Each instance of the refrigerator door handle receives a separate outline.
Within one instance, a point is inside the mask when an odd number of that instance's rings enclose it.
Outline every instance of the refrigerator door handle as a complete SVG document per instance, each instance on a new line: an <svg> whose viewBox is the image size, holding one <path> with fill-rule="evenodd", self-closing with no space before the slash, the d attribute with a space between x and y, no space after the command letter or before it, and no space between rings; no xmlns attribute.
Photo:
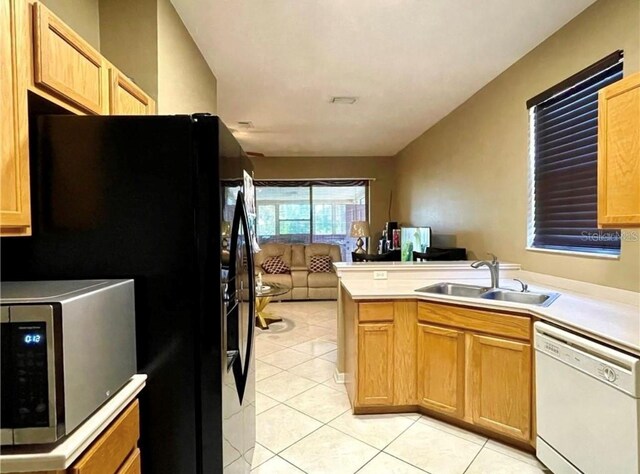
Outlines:
<svg viewBox="0 0 640 474"><path fill-rule="evenodd" d="M244 196L242 192L238 192L238 203L237 207L241 212L241 218L243 229L245 236L245 253L247 262L248 298L248 306L246 326L246 334L242 335L246 340L246 351L244 355L241 359L245 365L242 369L240 386L241 388L241 400L243 399L245 387L250 369L251 359L251 354L253 350L255 319L255 295L256 297L254 263L253 256L252 237L250 230L246 208L244 202Z"/></svg>
<svg viewBox="0 0 640 474"><path fill-rule="evenodd" d="M233 367L239 397L242 403L251 362L250 357L253 350L255 318L255 281L253 251L248 220L243 193L239 190L236 202L236 215L234 219L232 234L232 248L237 245L238 237L242 229L244 236L244 256L246 260L247 278L247 288L244 287L244 281L240 275L235 275L236 294L240 300L244 301L246 289L248 311L244 314L240 309L241 304L238 305L238 317L247 317L245 321L234 321L239 329L244 326L247 331L243 334L236 334L238 351L244 350L244 354L238 354L238 362ZM232 254L232 264L230 268L235 269L237 255L235 250Z"/></svg>

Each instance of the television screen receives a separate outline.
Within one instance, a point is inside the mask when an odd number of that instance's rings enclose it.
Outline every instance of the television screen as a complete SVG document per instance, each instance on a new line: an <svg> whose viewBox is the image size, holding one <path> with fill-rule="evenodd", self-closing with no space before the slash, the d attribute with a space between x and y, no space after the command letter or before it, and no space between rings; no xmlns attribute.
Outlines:
<svg viewBox="0 0 640 474"><path fill-rule="evenodd" d="M421 252L424 253L431 244L431 227L401 227L401 261L413 261L413 251Z"/></svg>

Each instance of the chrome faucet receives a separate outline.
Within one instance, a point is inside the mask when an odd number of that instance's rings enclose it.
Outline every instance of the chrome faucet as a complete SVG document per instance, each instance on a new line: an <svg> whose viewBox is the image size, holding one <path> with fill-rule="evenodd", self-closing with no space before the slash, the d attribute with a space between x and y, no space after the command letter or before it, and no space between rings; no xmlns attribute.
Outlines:
<svg viewBox="0 0 640 474"><path fill-rule="evenodd" d="M499 264L497 256L491 253L487 253L492 257L491 261L484 260L476 261L471 264L471 267L477 269L483 266L488 267L491 277L491 287L495 289L499 287Z"/></svg>
<svg viewBox="0 0 640 474"><path fill-rule="evenodd" d="M512 279L517 282L521 285L521 292L525 293L529 291L528 288L528 284L518 279Z"/></svg>

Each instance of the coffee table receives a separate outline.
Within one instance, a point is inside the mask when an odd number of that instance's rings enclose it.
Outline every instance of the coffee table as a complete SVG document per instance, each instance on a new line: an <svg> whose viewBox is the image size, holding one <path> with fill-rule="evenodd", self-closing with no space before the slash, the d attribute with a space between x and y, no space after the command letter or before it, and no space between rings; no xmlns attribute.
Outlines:
<svg viewBox="0 0 640 474"><path fill-rule="evenodd" d="M286 285L271 283L268 285L264 285L260 290L256 289L256 326L263 330L268 329L269 324L282 321L282 318L272 317L271 314L265 311L266 307L271 301L273 297L283 295L292 289Z"/></svg>

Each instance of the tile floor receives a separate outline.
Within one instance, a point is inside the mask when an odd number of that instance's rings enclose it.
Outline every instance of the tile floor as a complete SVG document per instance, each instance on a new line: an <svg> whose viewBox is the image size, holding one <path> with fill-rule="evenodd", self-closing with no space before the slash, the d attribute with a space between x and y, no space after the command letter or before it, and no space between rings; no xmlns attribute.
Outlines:
<svg viewBox="0 0 640 474"><path fill-rule="evenodd" d="M465 430L418 414L353 416L344 386L333 381L336 352L336 302L285 302L270 304L268 311L283 318L283 322L274 324L267 330L256 329L256 381L257 443L254 455L252 473L259 474L317 473L408 474L428 473L433 474L532 474L545 472L544 467L531 455Z"/></svg>

